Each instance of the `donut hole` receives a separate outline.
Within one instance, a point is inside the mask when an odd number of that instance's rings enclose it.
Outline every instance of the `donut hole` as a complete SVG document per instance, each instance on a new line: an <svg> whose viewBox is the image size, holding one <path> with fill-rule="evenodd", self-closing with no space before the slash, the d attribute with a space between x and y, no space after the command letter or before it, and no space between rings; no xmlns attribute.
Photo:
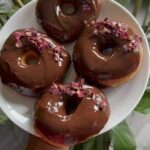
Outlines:
<svg viewBox="0 0 150 150"><path fill-rule="evenodd" d="M69 96L66 101L65 108L66 110L66 114L69 115L75 112L81 100L76 96Z"/></svg>
<svg viewBox="0 0 150 150"><path fill-rule="evenodd" d="M26 66L35 65L39 64L39 57L36 53L31 51L31 52L26 53L22 58L21 61L22 59L21 64L24 65L28 65Z"/></svg>
<svg viewBox="0 0 150 150"><path fill-rule="evenodd" d="M107 43L100 45L100 51L102 55L107 56L111 56L113 53L115 46L116 48L115 43L111 42L107 42Z"/></svg>
<svg viewBox="0 0 150 150"><path fill-rule="evenodd" d="M26 58L26 64L29 65L35 65L39 63L37 62L39 62L37 57L33 56L30 56Z"/></svg>
<svg viewBox="0 0 150 150"><path fill-rule="evenodd" d="M74 3L73 2L69 2L67 1L63 3L61 7L62 10L65 15L73 15L76 11L76 7Z"/></svg>

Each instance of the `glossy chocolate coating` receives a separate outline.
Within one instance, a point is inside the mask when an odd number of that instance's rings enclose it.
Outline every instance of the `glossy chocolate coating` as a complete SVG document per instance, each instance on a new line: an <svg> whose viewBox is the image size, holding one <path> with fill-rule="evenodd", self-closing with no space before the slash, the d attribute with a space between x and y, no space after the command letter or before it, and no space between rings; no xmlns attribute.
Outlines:
<svg viewBox="0 0 150 150"><path fill-rule="evenodd" d="M15 44L16 40L14 36L14 34L11 34L5 43L2 49L0 59L0 75L3 83L9 85L20 93L24 95L37 97L38 96L42 94L43 90L49 86L54 82L62 82L62 81L69 66L70 62L70 57L66 50L64 53L65 55L62 63L60 67L57 62L54 60L53 55L53 48L45 49L41 52L40 52L32 45L26 39L22 39L23 44L23 48L16 48ZM29 58L30 60L30 57L34 57L35 64L27 64L27 59ZM58 44L53 42L53 44L57 45Z"/></svg>
<svg viewBox="0 0 150 150"><path fill-rule="evenodd" d="M105 125L110 115L110 110L109 105L107 99L100 90L94 87L87 87L95 94L92 98L87 95L85 95L81 100L77 97L73 96L61 95L62 96L56 95L51 94L53 93L48 92L43 95L41 99L37 102L36 106L35 121L35 128L39 134L45 137L57 145L72 145L77 144L84 141L93 136L99 133L100 131ZM101 100L102 101L106 103L106 105L103 110L99 108L99 104Z"/></svg>
<svg viewBox="0 0 150 150"><path fill-rule="evenodd" d="M47 34L53 38L57 41L65 43L73 41L79 36L80 32L84 26L85 24L85 22L89 22L96 19L98 16L100 12L100 1L98 0L38 0L36 11L36 13L38 21L42 26L47 33ZM69 3L73 5L75 10L73 13L74 14L66 14L63 10L63 5L67 3ZM84 8L84 7L88 7L89 8Z"/></svg>
<svg viewBox="0 0 150 150"><path fill-rule="evenodd" d="M126 52L123 50L123 46L129 42L121 39L110 34L104 34L94 35L94 26L88 26L90 27L86 27L77 41L75 45L73 56L73 59L76 72L84 78L86 79L86 81L99 86L100 87L105 87L109 86L104 82L110 83L113 82L116 84L121 79L131 74L136 71L140 64L141 58L141 50L139 47L137 51Z"/></svg>

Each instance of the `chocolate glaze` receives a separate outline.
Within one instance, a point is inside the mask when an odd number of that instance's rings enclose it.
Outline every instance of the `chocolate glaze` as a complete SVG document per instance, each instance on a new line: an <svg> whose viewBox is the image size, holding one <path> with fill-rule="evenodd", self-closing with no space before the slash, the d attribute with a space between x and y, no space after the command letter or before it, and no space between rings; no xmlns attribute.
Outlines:
<svg viewBox="0 0 150 150"><path fill-rule="evenodd" d="M0 59L0 75L3 83L9 85L20 93L24 95L31 96L40 96L43 91L46 88L54 82L62 82L62 81L69 66L70 61L70 57L68 53L64 50L65 57L64 55L63 63L60 65L54 60L53 55L53 49L51 48L43 50L41 53L32 45L26 39L22 39L23 44L23 48L16 48L15 43L16 41L13 32L10 36L5 43L2 49ZM27 64L27 59L29 58L30 60L30 57L34 58L34 64ZM52 41L54 45L58 45L57 44ZM20 31L25 31L23 30L17 30Z"/></svg>
<svg viewBox="0 0 150 150"><path fill-rule="evenodd" d="M97 85L101 87L105 87L109 85L105 85L105 81L108 82L114 81L118 82L118 79L120 79L131 74L135 71L136 71L140 64L141 56L141 50L139 47L137 51L128 52L124 52L123 47L124 45L128 43L128 41L122 40L121 39L110 34L104 34L94 35L94 26L90 26L85 28L77 42L76 42L73 55L73 59L76 72L87 80L87 81Z"/></svg>
<svg viewBox="0 0 150 150"><path fill-rule="evenodd" d="M74 41L78 37L81 30L84 26L85 24L83 23L88 22L89 22L96 19L99 14L100 10L100 1L98 0L51 0L38 0L36 11L37 18L39 23L41 24L44 29L48 34L50 36L56 40L60 42L66 43L69 42ZM75 11L71 14L66 14L63 10L63 5L67 3L71 3L75 8Z"/></svg>
<svg viewBox="0 0 150 150"><path fill-rule="evenodd" d="M92 98L87 95L86 95L81 99L75 96L61 95L53 95L52 93L48 92L43 95L41 99L37 102L36 106L35 121L35 128L40 135L47 138L47 140L49 140L53 142L53 144L60 145L73 145L81 142L86 140L92 136L93 136L99 133L100 131L105 125L110 115L110 110L109 105L107 99L102 92L98 89L94 87L89 87L84 86L89 90L91 90L94 94ZM99 104L101 101L105 102L105 106L103 110L99 108Z"/></svg>

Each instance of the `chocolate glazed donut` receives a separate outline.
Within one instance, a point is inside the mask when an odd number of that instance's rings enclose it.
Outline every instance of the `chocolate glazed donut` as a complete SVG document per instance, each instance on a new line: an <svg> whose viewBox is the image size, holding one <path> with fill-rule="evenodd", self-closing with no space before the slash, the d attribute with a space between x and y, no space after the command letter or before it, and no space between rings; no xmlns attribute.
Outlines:
<svg viewBox="0 0 150 150"><path fill-rule="evenodd" d="M127 28L129 27L125 24L110 20L107 18L102 21L100 21L92 25L87 26L82 33L75 45L73 57L74 64L76 72L80 75L86 79L86 81L91 83L100 87L113 87L118 86L126 82L135 76L139 69L140 63L142 59L142 55L143 51L141 45L140 47L141 38L136 35L134 35L132 31Z"/></svg>
<svg viewBox="0 0 150 150"><path fill-rule="evenodd" d="M49 91L43 95L36 105L35 122L35 129L42 139L53 145L60 147L77 144L86 140L95 135L99 133L100 131L105 125L110 115L110 110L109 105L107 99L101 91L95 87L87 86L83 85L81 80L79 83L73 82L67 85L53 85Z"/></svg>
<svg viewBox="0 0 150 150"><path fill-rule="evenodd" d="M98 17L100 10L100 0L38 0L36 11L36 14L38 21L42 26L47 33L47 34L53 38L57 41L65 43L74 41L78 37L81 30L84 27L85 23L89 22L96 19Z"/></svg>
<svg viewBox="0 0 150 150"><path fill-rule="evenodd" d="M21 29L23 30L18 30L11 34L5 43L2 49L0 59L0 72L1 78L3 83L9 85L20 93L24 95L37 97L38 96L42 94L43 90L49 86L54 82L62 82L62 81L69 66L70 61L70 57L68 53L64 49L63 47L52 41L47 36L42 33L37 31L34 29Z"/></svg>

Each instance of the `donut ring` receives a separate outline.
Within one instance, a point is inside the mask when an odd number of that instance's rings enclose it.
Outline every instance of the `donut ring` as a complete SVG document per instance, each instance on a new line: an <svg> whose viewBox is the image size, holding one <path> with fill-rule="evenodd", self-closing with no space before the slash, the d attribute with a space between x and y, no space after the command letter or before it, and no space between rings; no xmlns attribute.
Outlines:
<svg viewBox="0 0 150 150"><path fill-rule="evenodd" d="M37 19L40 25L42 25L42 26L49 36L60 42L66 43L74 41L78 37L81 30L85 25L85 23L94 20L98 17L100 10L100 1L98 0L50 0L38 0L37 6L36 9L36 13Z"/></svg>
<svg viewBox="0 0 150 150"><path fill-rule="evenodd" d="M45 35L43 33L39 32L34 29L21 29L23 30L18 30L11 34L5 43L2 49L0 59L0 75L3 83L9 85L14 89L20 93L24 95L36 97L40 96L45 89L46 88L54 82L62 82L62 81L69 66L70 62L70 58L69 54L65 51L63 47L52 41Z"/></svg>
<svg viewBox="0 0 150 150"><path fill-rule="evenodd" d="M86 79L86 81L96 85L100 87L115 87L120 85L126 82L134 77L137 73L139 69L142 58L143 51L141 46L138 44L141 42L141 38L133 34L133 31L129 30L127 25L125 24L110 20L107 18L102 21L100 21L92 25L87 26L82 33L75 45L73 57L74 64L76 72L80 75Z"/></svg>
<svg viewBox="0 0 150 150"><path fill-rule="evenodd" d="M42 97L36 104L35 121L35 129L39 135L40 134L41 138L52 144L56 146L61 147L72 145L82 142L99 133L100 131L105 125L110 115L110 110L109 105L107 99L101 91L95 87L85 86L82 85L82 81L78 83L74 82L68 85L60 85L56 84L52 86L50 91L46 92Z"/></svg>

